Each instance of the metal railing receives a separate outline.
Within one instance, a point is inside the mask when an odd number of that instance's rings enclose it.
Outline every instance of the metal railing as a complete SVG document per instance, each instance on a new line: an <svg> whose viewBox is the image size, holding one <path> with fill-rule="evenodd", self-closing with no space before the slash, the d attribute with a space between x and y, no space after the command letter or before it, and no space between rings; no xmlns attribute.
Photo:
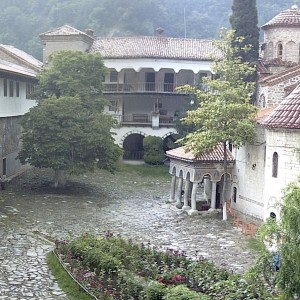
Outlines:
<svg viewBox="0 0 300 300"><path fill-rule="evenodd" d="M104 88L103 91L105 93L173 93L186 94L186 92L184 91L177 91L176 88L185 85L182 83L176 83L178 84L172 83L164 83L144 82L140 82L136 83L103 83Z"/></svg>
<svg viewBox="0 0 300 300"><path fill-rule="evenodd" d="M144 158L144 152L143 150L139 151L131 151L125 150L123 157L123 159L128 160L143 160Z"/></svg>

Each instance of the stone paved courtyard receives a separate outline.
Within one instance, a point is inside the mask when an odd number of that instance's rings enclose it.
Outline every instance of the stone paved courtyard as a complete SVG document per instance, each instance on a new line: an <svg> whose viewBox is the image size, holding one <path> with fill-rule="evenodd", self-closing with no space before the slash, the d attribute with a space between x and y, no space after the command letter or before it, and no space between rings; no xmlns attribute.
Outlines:
<svg viewBox="0 0 300 300"><path fill-rule="evenodd" d="M40 188L46 175L42 173L32 178L34 171L30 171L24 176L8 186L5 190L0 192L0 299L17 300L54 299L59 300L67 298L59 288L53 277L48 270L45 257L47 253L53 249L53 240L57 238L71 238L86 232L103 233L108 230L125 237L129 237L139 242L146 242L150 240L152 244L163 249L170 247L185 250L189 256L193 257L201 255L212 260L217 264L237 272L243 272L251 266L255 260L255 254L247 248L247 240L238 229L234 228L231 221L223 222L218 215L211 216L203 215L191 217L167 203L170 185L170 178L141 177L137 174L118 173L114 175L102 172L74 179L66 191L56 192L49 188Z"/></svg>

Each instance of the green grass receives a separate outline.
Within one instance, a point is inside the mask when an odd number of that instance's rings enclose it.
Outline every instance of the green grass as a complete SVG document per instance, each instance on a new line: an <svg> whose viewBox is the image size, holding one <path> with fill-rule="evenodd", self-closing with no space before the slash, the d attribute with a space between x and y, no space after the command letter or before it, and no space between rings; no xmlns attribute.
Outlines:
<svg viewBox="0 0 300 300"><path fill-rule="evenodd" d="M63 268L53 253L51 252L47 257L47 263L54 276L58 282L60 288L65 292L68 297L69 300L95 300L91 296L84 292L73 280L69 275Z"/></svg>
<svg viewBox="0 0 300 300"><path fill-rule="evenodd" d="M263 251L265 247L262 243L261 241L260 241L256 238L252 238L248 240L247 244L248 248L255 251L260 253L263 252Z"/></svg>
<svg viewBox="0 0 300 300"><path fill-rule="evenodd" d="M117 167L117 172L130 174L134 173L139 176L143 177L164 178L170 178L169 171L169 167L165 165L146 165L148 164L136 165L127 164L120 162L118 162Z"/></svg>

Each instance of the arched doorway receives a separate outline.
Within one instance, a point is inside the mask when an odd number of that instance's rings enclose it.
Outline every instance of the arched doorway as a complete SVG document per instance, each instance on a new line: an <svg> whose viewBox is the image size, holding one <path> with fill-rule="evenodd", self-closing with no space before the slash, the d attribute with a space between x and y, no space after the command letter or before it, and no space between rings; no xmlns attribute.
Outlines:
<svg viewBox="0 0 300 300"><path fill-rule="evenodd" d="M175 143L177 139L178 134L171 134L167 136L163 139L163 148L164 152L165 152L174 148L178 147L177 143L176 145Z"/></svg>
<svg viewBox="0 0 300 300"><path fill-rule="evenodd" d="M124 151L123 158L125 160L143 160L144 156L143 142L144 136L140 134L136 133L129 135L124 139L123 146Z"/></svg>

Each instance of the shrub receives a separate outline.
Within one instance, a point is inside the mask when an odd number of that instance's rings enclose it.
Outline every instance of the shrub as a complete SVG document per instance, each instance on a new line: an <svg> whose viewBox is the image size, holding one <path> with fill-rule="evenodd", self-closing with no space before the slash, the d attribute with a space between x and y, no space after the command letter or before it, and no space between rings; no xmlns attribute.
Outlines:
<svg viewBox="0 0 300 300"><path fill-rule="evenodd" d="M167 292L167 288L162 284L154 281L148 286L146 292L147 296L147 300L163 300Z"/></svg>
<svg viewBox="0 0 300 300"><path fill-rule="evenodd" d="M187 286L182 285L178 285L178 286L171 288L170 288L168 292L163 299L164 300L210 300L211 298L205 295L191 290L186 287Z"/></svg>
<svg viewBox="0 0 300 300"><path fill-rule="evenodd" d="M144 161L148 164L156 165L163 164L163 161L165 157L163 149L163 142L161 138L160 137L152 136L148 136L143 139L144 154Z"/></svg>

